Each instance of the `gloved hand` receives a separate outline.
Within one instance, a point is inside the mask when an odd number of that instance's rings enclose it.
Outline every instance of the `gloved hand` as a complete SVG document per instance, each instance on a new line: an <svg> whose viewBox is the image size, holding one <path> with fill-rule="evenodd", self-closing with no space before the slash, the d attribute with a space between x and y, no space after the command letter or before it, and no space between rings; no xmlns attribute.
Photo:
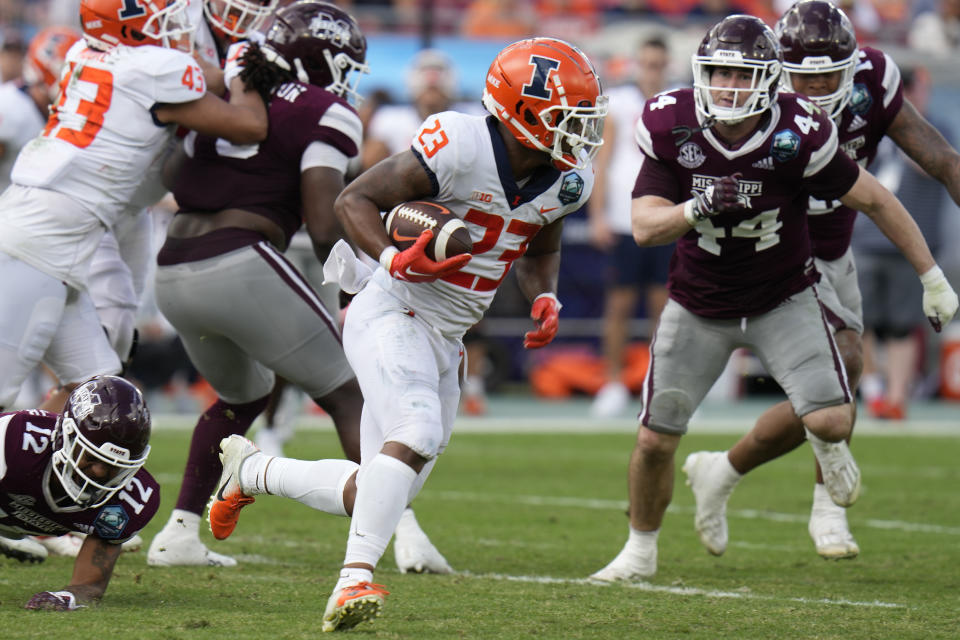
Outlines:
<svg viewBox="0 0 960 640"><path fill-rule="evenodd" d="M535 330L527 332L524 337L524 348L528 349L539 348L549 344L554 338L558 330L560 304L555 294L551 293L544 293L537 296L533 302L530 315L537 327Z"/></svg>
<svg viewBox="0 0 960 640"><path fill-rule="evenodd" d="M432 260L426 256L425 249L433 236L433 231L428 229L423 231L413 245L403 251L399 251L396 247L389 247L382 252L379 258L380 263L395 279L416 283L431 282L457 272L471 260L472 254L463 254L452 257L440 262Z"/></svg>
<svg viewBox="0 0 960 640"><path fill-rule="evenodd" d="M25 609L32 610L71 611L86 606L77 604L74 594L68 591L59 591L55 592L46 591L35 594L25 606Z"/></svg>
<svg viewBox="0 0 960 640"><path fill-rule="evenodd" d="M224 76L223 80L226 87L229 91L231 81L240 74L243 68L241 59L244 53L251 44L247 41L243 41L232 44L227 50L223 72Z"/></svg>
<svg viewBox="0 0 960 640"><path fill-rule="evenodd" d="M956 313L958 309L958 296L951 286L938 266L935 266L920 276L920 279L924 289L922 303L924 312L936 332L940 332L943 325L948 324Z"/></svg>
<svg viewBox="0 0 960 640"><path fill-rule="evenodd" d="M722 213L735 212L743 209L745 204L738 198L740 172L717 179L702 193L697 191L693 191L693 198L684 205L684 216L688 223L694 226L706 218Z"/></svg>

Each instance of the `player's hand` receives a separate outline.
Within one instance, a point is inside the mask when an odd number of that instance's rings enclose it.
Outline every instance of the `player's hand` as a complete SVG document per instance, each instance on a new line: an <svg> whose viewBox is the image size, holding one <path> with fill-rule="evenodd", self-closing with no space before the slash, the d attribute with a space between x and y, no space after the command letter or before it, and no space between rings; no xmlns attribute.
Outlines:
<svg viewBox="0 0 960 640"><path fill-rule="evenodd" d="M528 349L539 348L549 344L554 338L558 330L559 318L559 311L562 306L555 295L551 293L545 293L537 296L533 303L530 315L537 327L535 330L527 332L524 337L524 348Z"/></svg>
<svg viewBox="0 0 960 640"><path fill-rule="evenodd" d="M229 89L231 81L239 75L243 68L242 57L251 44L247 41L242 41L232 44L228 49L226 55L223 72L223 78L225 86Z"/></svg>
<svg viewBox="0 0 960 640"><path fill-rule="evenodd" d="M690 206L685 208L684 214L690 224L694 226L701 221L705 219L721 213L729 213L739 211L744 208L744 203L738 198L740 173L736 173L730 176L725 176L717 179L702 193L695 191Z"/></svg>
<svg viewBox="0 0 960 640"><path fill-rule="evenodd" d="M76 598L74 594L68 591L59 591L55 592L46 591L35 594L25 606L25 609L32 610L67 611L75 610L84 606L77 604Z"/></svg>
<svg viewBox="0 0 960 640"><path fill-rule="evenodd" d="M924 288L922 302L924 312L936 332L940 332L943 326L949 323L958 310L958 296L951 286L938 266L935 266L919 277Z"/></svg>
<svg viewBox="0 0 960 640"><path fill-rule="evenodd" d="M425 251L427 245L433 237L433 231L429 229L423 231L412 246L403 251L397 251L391 254L381 255L381 263L395 279L416 283L431 282L457 272L471 260L471 254L463 254L452 257L440 262L435 261L426 256Z"/></svg>

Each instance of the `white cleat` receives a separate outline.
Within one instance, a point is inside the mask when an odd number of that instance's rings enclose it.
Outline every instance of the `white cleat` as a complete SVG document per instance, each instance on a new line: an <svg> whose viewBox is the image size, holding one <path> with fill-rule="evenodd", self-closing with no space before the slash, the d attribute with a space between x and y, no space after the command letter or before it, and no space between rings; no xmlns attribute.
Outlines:
<svg viewBox="0 0 960 640"><path fill-rule="evenodd" d="M606 383L596 394L590 408L590 412L592 416L602 418L610 418L620 416L626 410L630 400L630 393L625 385L618 381Z"/></svg>
<svg viewBox="0 0 960 640"><path fill-rule="evenodd" d="M808 527L809 534L813 540L817 552L822 558L835 560L856 558L859 553L859 548L849 529L845 509L825 500L819 503L815 500Z"/></svg>
<svg viewBox="0 0 960 640"><path fill-rule="evenodd" d="M129 553L137 552L141 550L144 542L142 538L138 533L121 545L122 552Z"/></svg>
<svg viewBox="0 0 960 640"><path fill-rule="evenodd" d="M657 570L657 550L655 546L645 554L636 553L625 546L621 551L610 563L600 570L590 575L591 579L607 582L630 581L640 580L654 576Z"/></svg>
<svg viewBox="0 0 960 640"><path fill-rule="evenodd" d="M151 566L210 566L231 567L237 565L237 561L229 556L211 551L200 541L197 533L186 530L171 530L168 525L155 536L150 545L147 556L147 564Z"/></svg>
<svg viewBox="0 0 960 640"><path fill-rule="evenodd" d="M861 478L860 471L845 441L835 442L827 442L815 436L807 430L807 434L815 455L821 467L825 487L834 503L841 507L851 507L859 497L861 486Z"/></svg>
<svg viewBox="0 0 960 640"><path fill-rule="evenodd" d="M415 518L412 510L408 508L404 512L395 532L394 543L394 551L396 564L401 573L423 573L450 574L454 571L445 558L436 548L419 526Z"/></svg>
<svg viewBox="0 0 960 640"><path fill-rule="evenodd" d="M29 537L18 539L0 537L0 554L4 555L22 562L41 563L48 557L48 550L42 545Z"/></svg>
<svg viewBox="0 0 960 640"><path fill-rule="evenodd" d="M727 502L739 478L731 475L732 467L727 460L726 452L694 452L686 458L682 470L687 476L686 484L691 487L695 498L695 527L701 542L712 555L720 556L725 552L728 542L728 525L726 517Z"/></svg>
<svg viewBox="0 0 960 640"><path fill-rule="evenodd" d="M30 538L40 544L47 549L49 556L77 557L85 536L81 534L68 533L60 536L33 536Z"/></svg>

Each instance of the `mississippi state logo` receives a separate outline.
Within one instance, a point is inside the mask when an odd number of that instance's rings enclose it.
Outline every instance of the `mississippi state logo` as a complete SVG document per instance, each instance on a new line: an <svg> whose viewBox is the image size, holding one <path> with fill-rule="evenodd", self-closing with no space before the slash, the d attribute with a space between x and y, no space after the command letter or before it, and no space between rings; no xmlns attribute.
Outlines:
<svg viewBox="0 0 960 640"><path fill-rule="evenodd" d="M687 142L681 146L678 152L678 161L681 166L688 169L693 169L702 165L706 161L706 157L700 146L693 142Z"/></svg>

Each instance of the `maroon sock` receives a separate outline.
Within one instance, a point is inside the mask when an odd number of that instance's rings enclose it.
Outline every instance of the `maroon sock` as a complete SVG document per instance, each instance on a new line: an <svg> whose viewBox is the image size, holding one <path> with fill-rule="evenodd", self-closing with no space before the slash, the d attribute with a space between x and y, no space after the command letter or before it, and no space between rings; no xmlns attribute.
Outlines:
<svg viewBox="0 0 960 640"><path fill-rule="evenodd" d="M219 399L201 415L194 430L182 483L176 507L193 513L202 514L222 471L222 467L219 457L221 439L233 434L244 435L255 419L264 410L270 395L245 404L231 404Z"/></svg>

